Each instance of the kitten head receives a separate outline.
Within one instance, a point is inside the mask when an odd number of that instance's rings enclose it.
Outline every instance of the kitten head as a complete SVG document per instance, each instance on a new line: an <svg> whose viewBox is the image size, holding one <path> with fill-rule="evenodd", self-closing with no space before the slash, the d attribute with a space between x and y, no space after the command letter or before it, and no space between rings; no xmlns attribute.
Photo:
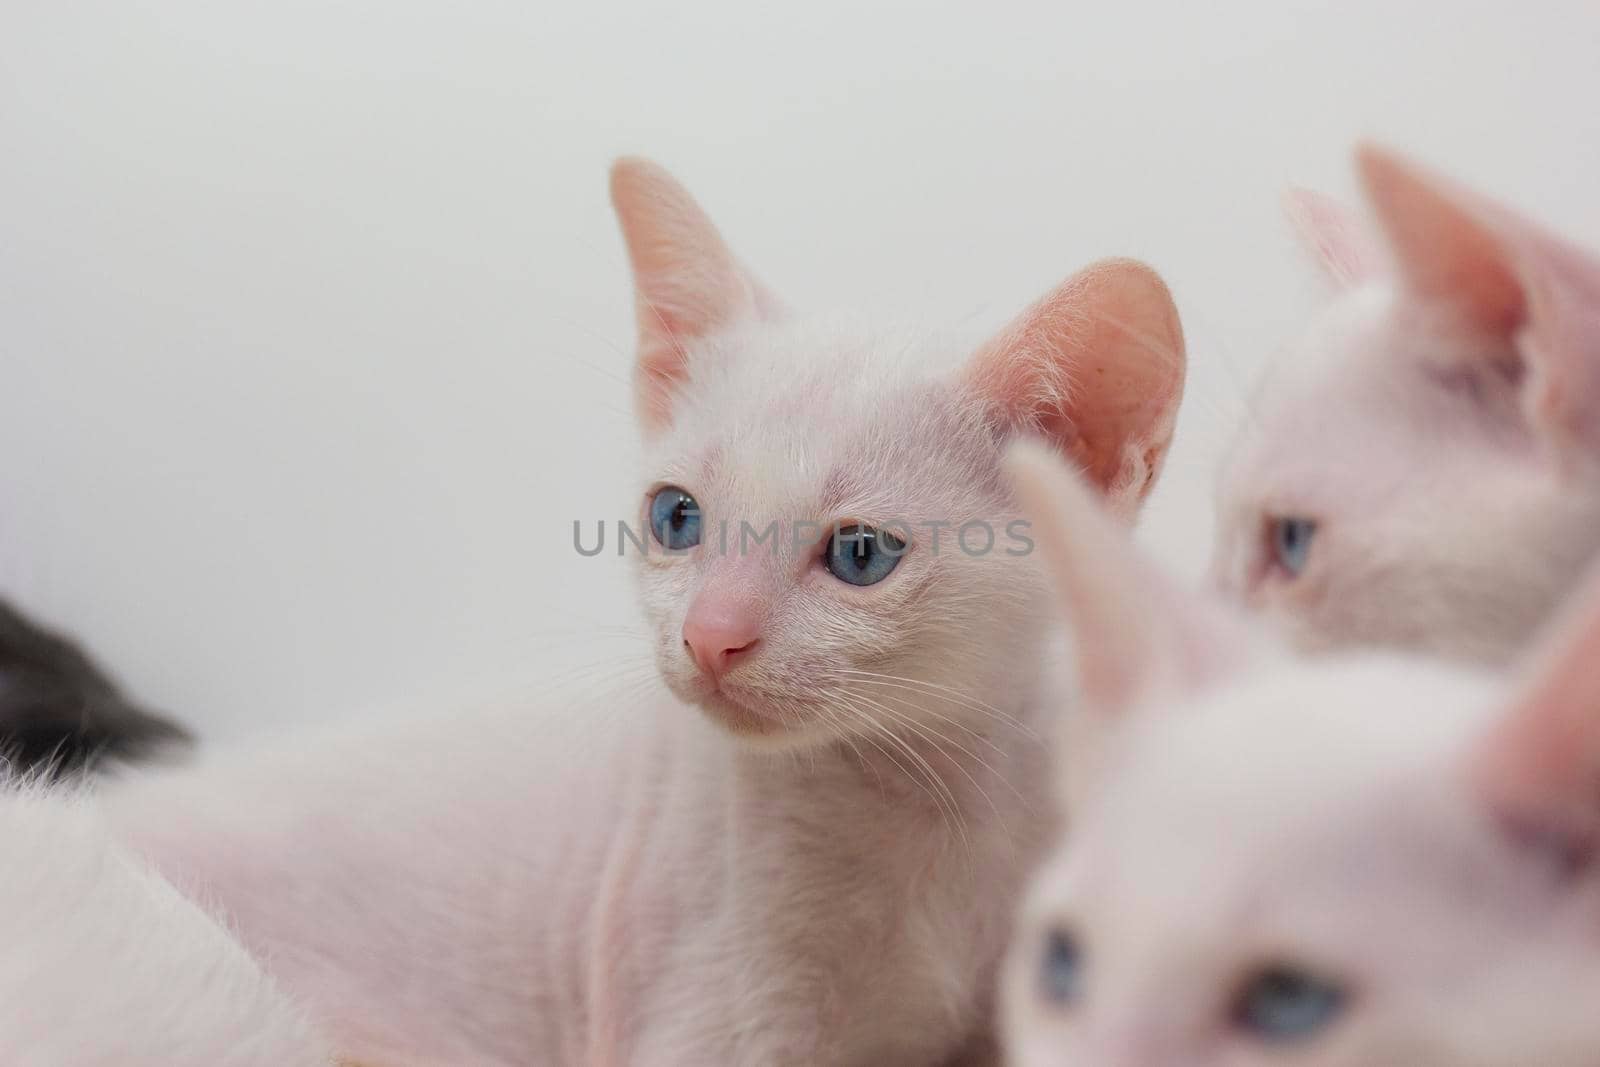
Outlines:
<svg viewBox="0 0 1600 1067"><path fill-rule="evenodd" d="M1131 516L1159 472L1183 387L1183 344L1174 304L1156 274L1131 261L1104 261L1067 280L976 351L963 351L914 333L863 330L790 312L738 262L699 206L667 173L645 161L623 160L612 171L612 193L634 271L639 333L636 400L649 463L639 501L639 582L660 671L672 690L745 739L787 744L912 729L986 714L1030 684L1030 663L1044 613L1025 528L1019 526L998 461L1008 438L1033 434L1076 462L1120 513Z"/></svg>
<svg viewBox="0 0 1600 1067"><path fill-rule="evenodd" d="M1075 782L1068 839L1040 870L1028 896L1002 984L1007 1044L1018 1067L1091 1064L1095 1067L1370 1067L1374 1064L1577 1067L1594 1062L1593 990L1600 979L1600 716L1600 684L1591 668L1600 647L1600 582L1592 583L1583 618L1550 641L1516 685L1449 663L1382 651L1296 661L1250 641L1223 610L1167 587L1152 611L1153 576L1064 472L1024 459L1018 475L1023 507L1035 515L1041 554L1053 565L1083 657L1096 657L1077 736L1097 735L1095 772Z"/></svg>
<svg viewBox="0 0 1600 1067"><path fill-rule="evenodd" d="M1429 649L1472 659L1503 660L1522 644L1590 556L1600 515L1600 264L1509 213L1386 153L1368 148L1359 153L1360 173L1384 240L1375 241L1338 205L1309 193L1290 194L1296 219L1344 291L1265 381L1222 481L1215 575L1226 589L1287 623L1307 646L1370 643Z"/></svg>

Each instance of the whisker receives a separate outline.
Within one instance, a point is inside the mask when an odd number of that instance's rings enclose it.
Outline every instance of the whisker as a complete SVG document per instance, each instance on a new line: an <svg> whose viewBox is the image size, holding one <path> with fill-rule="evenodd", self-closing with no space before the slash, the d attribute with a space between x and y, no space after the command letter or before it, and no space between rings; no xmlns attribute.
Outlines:
<svg viewBox="0 0 1600 1067"><path fill-rule="evenodd" d="M1043 739L1019 719L994 706L958 689L920 679L846 668L835 668L834 673L867 680L898 683L919 688L931 694L946 694L948 699L972 710L989 715L993 718L1016 729L1036 742Z"/></svg>
<svg viewBox="0 0 1600 1067"><path fill-rule="evenodd" d="M837 740L849 747L864 770L869 770L877 782L882 795L887 797L887 788L877 768L869 763L849 732L844 726L842 718L834 709L825 705L819 709L825 730Z"/></svg>
<svg viewBox="0 0 1600 1067"><path fill-rule="evenodd" d="M1026 807L1031 808L1026 798L1002 775L990 764L979 756L926 723L917 723L912 716L880 702L871 700L871 704L929 742L937 753L950 762L968 781L989 806L993 812L1002 830L1010 841L1011 835L1004 816L989 793L961 763L945 751L941 743L948 744L977 762L997 779L1004 783Z"/></svg>
<svg viewBox="0 0 1600 1067"><path fill-rule="evenodd" d="M870 734L862 734L861 739L883 755L886 759L935 804L947 832L955 832L948 813L942 801L924 781L921 776L905 766L893 752L882 745ZM869 727L883 733L881 725L864 718Z"/></svg>
<svg viewBox="0 0 1600 1067"><path fill-rule="evenodd" d="M917 710L941 720L968 734L989 747L1003 758L1010 754L983 732L948 715L938 712L919 704ZM921 696L944 700L950 700L944 694L930 693L912 686L877 679L859 678L848 678L844 680L850 684L862 684L914 693ZM1036 742L1040 739L1032 738Z"/></svg>
<svg viewBox="0 0 1600 1067"><path fill-rule="evenodd" d="M928 772L931 776L926 778L927 787L938 792L929 794L939 802L941 811L947 811L953 815L959 815L959 805L953 793L921 755L871 714L873 709L860 699L858 694L841 693L833 705L853 714L853 720L872 729L880 736L908 755L919 770ZM923 780L920 774L918 780Z"/></svg>
<svg viewBox="0 0 1600 1067"><path fill-rule="evenodd" d="M949 785L921 753L900 736L870 715L861 715L861 720L877 730L880 736L899 747L922 771L930 785L939 792L953 819L956 831L969 858L973 855L965 820L962 814L959 800Z"/></svg>

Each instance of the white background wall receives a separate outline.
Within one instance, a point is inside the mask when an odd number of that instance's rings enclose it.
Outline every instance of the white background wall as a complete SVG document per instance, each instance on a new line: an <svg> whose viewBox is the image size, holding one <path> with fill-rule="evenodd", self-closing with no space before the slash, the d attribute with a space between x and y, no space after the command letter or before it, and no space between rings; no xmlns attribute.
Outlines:
<svg viewBox="0 0 1600 1067"><path fill-rule="evenodd" d="M1321 294L1280 220L1276 197L1289 180L1348 194L1351 140L1377 134L1600 247L1600 5L1596 0L1023 4L831 3L557 4L0 0L0 592L84 636L139 694L224 739L355 711L462 701L538 684L556 666L606 662L605 626L631 617L625 566L575 556L569 523L632 507L634 442L625 383L632 333L623 259L604 198L604 166L621 151L656 155L694 188L744 256L795 304L929 308L935 323L999 322L1067 272L1102 254L1143 256L1168 275L1187 319L1193 382L1176 453L1144 532L1161 553L1192 573L1208 550L1210 474L1255 374Z"/></svg>

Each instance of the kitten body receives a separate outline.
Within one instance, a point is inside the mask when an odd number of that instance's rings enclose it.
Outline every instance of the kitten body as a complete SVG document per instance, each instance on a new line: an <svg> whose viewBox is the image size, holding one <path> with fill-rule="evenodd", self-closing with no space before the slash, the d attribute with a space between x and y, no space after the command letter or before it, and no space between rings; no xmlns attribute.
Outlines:
<svg viewBox="0 0 1600 1067"><path fill-rule="evenodd" d="M333 1062L297 1009L228 932L115 842L97 809L84 798L51 795L29 787L0 793L0 945L0 1062L19 1067L331 1067Z"/></svg>
<svg viewBox="0 0 1600 1067"><path fill-rule="evenodd" d="M1016 514L998 464L1006 439L1035 433L1085 466L1120 513L1130 516L1158 471L1182 388L1182 343L1169 295L1148 268L1113 260L1073 277L974 354L914 335L885 336L790 314L735 261L697 205L657 167L624 161L612 180L640 296L639 408L649 456L635 528L660 541L634 553L661 686L617 685L471 719L370 732L354 727L313 746L132 784L116 798L126 833L180 883L216 899L353 1058L383 1064L475 1063L928 1065L984 1053L994 981L1020 885L1053 825L1040 790L1057 695L1041 675L1049 627L1037 570L1026 554L963 550L958 529L979 520L1001 537ZM865 556L836 558L834 525L886 530L907 523L905 553L881 573ZM719 544L723 519L737 540L745 524L777 535L752 546ZM938 551L926 521L948 524ZM696 542L666 553L668 534Z"/></svg>
<svg viewBox="0 0 1600 1067"><path fill-rule="evenodd" d="M188 889L220 903L245 941L310 1006L353 1060L393 1065L441 1063L943 1063L980 1025L1009 917L997 901L1011 900L1048 824L978 762L965 763L976 786L942 763L957 812L949 815L906 770L912 755L896 747L855 756L746 752L669 696L618 704L574 697L554 716L530 718L526 708L394 730L388 738L325 736L317 753L217 763L180 781L134 787L116 799L118 817L138 846ZM1004 757L1017 781L1043 777L1041 747L1019 740Z"/></svg>
<svg viewBox="0 0 1600 1067"><path fill-rule="evenodd" d="M1294 193L1290 206L1332 273L1346 288L1265 379L1221 482L1215 576L1236 597L1282 622L1308 648L1361 644L1427 649L1474 661L1506 663L1564 596L1600 544L1600 262L1502 209L1376 149L1362 149L1359 167L1381 231L1381 243L1336 204L1310 193ZM1275 524L1289 517L1316 523L1304 565L1285 567L1274 541Z"/></svg>
<svg viewBox="0 0 1600 1067"><path fill-rule="evenodd" d="M1292 659L1222 609L1167 585L1099 523L1088 495L1044 461L1023 457L1018 471L1029 503L1041 514L1040 552L1053 556L1069 614L1089 650L1112 653L1082 668L1089 681L1079 729L1097 740L1062 754L1074 828L1032 884L1004 979L1007 1046L1019 1067L1077 1064L1117 1067L1405 1064L1409 1067L1583 1067L1600 1048L1593 993L1600 985L1600 869L1592 861L1600 814L1591 786L1600 756L1591 663L1600 645L1600 581L1591 581L1579 610L1510 677L1444 661L1381 650Z"/></svg>

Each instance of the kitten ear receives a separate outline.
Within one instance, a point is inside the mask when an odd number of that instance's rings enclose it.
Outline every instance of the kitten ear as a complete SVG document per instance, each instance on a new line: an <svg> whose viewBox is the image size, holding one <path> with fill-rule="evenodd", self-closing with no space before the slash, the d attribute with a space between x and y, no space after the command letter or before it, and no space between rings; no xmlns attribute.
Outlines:
<svg viewBox="0 0 1600 1067"><path fill-rule="evenodd" d="M1177 310L1166 286L1152 269L1133 260L1111 259L1090 266L1047 294L980 350L965 369L965 381L1003 421L1008 432L1035 435L1072 460L1120 513L1130 516L1155 482L1172 434L1184 384L1186 354Z"/></svg>
<svg viewBox="0 0 1600 1067"><path fill-rule="evenodd" d="M1143 557L1123 524L1107 511L1105 502L1051 450L1025 440L1011 447L1005 462L1021 506L1031 523L1037 546L1070 625L1080 697L1096 718L1119 718L1154 696L1202 689L1227 675L1244 661L1250 644L1240 623L1221 606L1179 587Z"/></svg>
<svg viewBox="0 0 1600 1067"><path fill-rule="evenodd" d="M1600 568L1595 568L1526 659L1523 681L1508 710L1471 751L1469 766L1474 787L1505 823L1547 842L1559 843L1580 855L1600 846L1600 669Z"/></svg>
<svg viewBox="0 0 1600 1067"><path fill-rule="evenodd" d="M1412 293L1455 307L1471 326L1515 345L1523 363L1501 376L1520 384L1524 409L1534 425L1562 434L1593 433L1600 407L1600 363L1593 356L1600 344L1600 262L1533 225L1381 149L1364 145L1358 152L1358 164L1365 187L1387 235L1403 282Z"/></svg>
<svg viewBox="0 0 1600 1067"><path fill-rule="evenodd" d="M635 372L636 399L639 417L647 433L658 432L670 424L673 393L691 375L689 348L695 341L746 318L776 310L776 303L734 257L712 222L686 190L664 168L644 159L624 158L613 163L610 176L611 197L627 247L634 279L639 342Z"/></svg>
<svg viewBox="0 0 1600 1067"><path fill-rule="evenodd" d="M1358 215L1345 205L1329 196L1309 189L1290 187L1284 194L1284 210L1296 232L1315 254L1326 271L1340 287L1351 287L1378 275L1383 270L1383 258L1380 246Z"/></svg>
<svg viewBox="0 0 1600 1067"><path fill-rule="evenodd" d="M1362 183L1384 230L1403 280L1416 294L1449 302L1465 313L1474 324L1508 335L1519 325L1527 309L1523 288L1510 250L1473 207L1469 198L1442 180L1372 145L1361 145L1357 151L1357 164Z"/></svg>

